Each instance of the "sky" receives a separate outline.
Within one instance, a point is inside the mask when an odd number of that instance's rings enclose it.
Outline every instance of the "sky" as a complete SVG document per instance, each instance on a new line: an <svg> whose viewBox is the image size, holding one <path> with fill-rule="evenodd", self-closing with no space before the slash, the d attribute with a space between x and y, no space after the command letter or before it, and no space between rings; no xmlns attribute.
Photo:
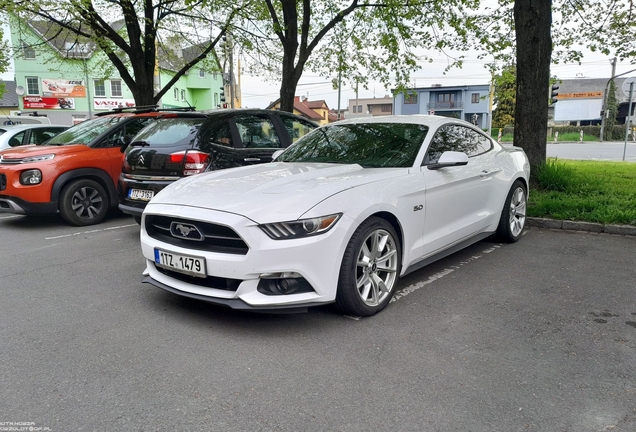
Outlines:
<svg viewBox="0 0 636 432"><path fill-rule="evenodd" d="M410 81L418 87L429 87L436 83L445 86L486 84L490 81L490 73L485 67L486 60L470 59L465 61L462 69L455 68L444 74L444 70L449 62L442 54L431 53L434 62L430 63L423 62L422 68L413 74ZM609 78L611 74L611 65L609 57L596 53L589 53L583 60L581 64L568 64L552 65L550 74L561 79L590 78ZM261 77L241 74L242 99L244 107L263 108L279 97L280 83L270 82ZM332 88L331 79L336 77L321 77L307 72L301 79L296 92L298 96L307 96L309 100L325 100L330 108L337 109L338 103L338 91ZM391 93L390 88L386 88L380 83L370 84L368 89L358 88L358 98L383 97ZM356 99L355 88L343 86L341 94L341 109L347 108L349 99ZM636 68L636 64L623 63L617 63L616 71L617 75ZM636 76L635 71L625 76Z"/></svg>

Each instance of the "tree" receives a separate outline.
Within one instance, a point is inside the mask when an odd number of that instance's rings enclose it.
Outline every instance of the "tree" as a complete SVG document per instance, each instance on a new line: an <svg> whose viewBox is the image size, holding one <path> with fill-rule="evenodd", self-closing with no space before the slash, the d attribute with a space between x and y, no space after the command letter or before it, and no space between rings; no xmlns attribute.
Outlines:
<svg viewBox="0 0 636 432"><path fill-rule="evenodd" d="M307 69L328 77L340 71L350 82L358 82L364 86L371 77L399 88L407 87L410 72L418 68L416 48L432 48L443 49L466 37L464 12L479 2L464 0L407 0L366 1L350 0L346 3L339 0L267 0L254 3L240 14L241 19L234 30L238 41L252 60L252 68L281 80L280 95L280 110L292 111L296 88L303 72Z"/></svg>
<svg viewBox="0 0 636 432"><path fill-rule="evenodd" d="M618 112L618 102L616 96L616 88L614 80L611 80L607 96L606 107L608 113L605 122L605 135L609 140L622 138L622 136L615 136L615 129L616 119Z"/></svg>
<svg viewBox="0 0 636 432"><path fill-rule="evenodd" d="M524 148L532 168L544 164L546 159L548 110L547 95L550 79L550 68L552 53L551 25L552 21L552 0L535 1L531 0L516 0L514 6L517 74L514 139L515 144Z"/></svg>
<svg viewBox="0 0 636 432"><path fill-rule="evenodd" d="M0 26L0 73L6 72L7 68L9 64L9 60L7 54L9 51L8 44L3 38L3 32ZM0 98L3 96L5 89L4 83L0 83ZM0 24L2 24L2 21L0 21Z"/></svg>
<svg viewBox="0 0 636 432"><path fill-rule="evenodd" d="M502 128L508 125L513 125L515 121L516 89L516 67L512 65L503 69L500 74L494 76L495 100L497 108L493 114L493 119L492 123L494 128Z"/></svg>
<svg viewBox="0 0 636 432"><path fill-rule="evenodd" d="M232 2L209 0L205 4L217 12L210 16L199 11L205 0L195 0L186 5L185 0L109 0L105 1L45 0L0 0L0 7L12 14L21 22L44 22L49 24L49 31L44 32L51 39L64 33L71 44L81 44L89 41L106 55L132 93L137 105L153 105L190 69L211 54L236 12L243 7L241 1ZM197 48L189 59L171 63L175 66L175 76L160 89L155 88L154 79L158 53L164 53L164 57L183 48L175 43L175 39Z"/></svg>

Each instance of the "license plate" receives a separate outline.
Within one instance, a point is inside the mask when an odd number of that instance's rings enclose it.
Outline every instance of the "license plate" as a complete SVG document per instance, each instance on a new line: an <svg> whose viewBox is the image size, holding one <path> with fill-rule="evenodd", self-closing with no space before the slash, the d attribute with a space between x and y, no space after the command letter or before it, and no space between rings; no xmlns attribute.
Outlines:
<svg viewBox="0 0 636 432"><path fill-rule="evenodd" d="M138 200L148 201L153 198L154 194L154 191L150 190L129 189L128 193L128 197L129 199Z"/></svg>
<svg viewBox="0 0 636 432"><path fill-rule="evenodd" d="M207 277L205 267L205 261L203 258L177 254L158 249L154 249L156 265L182 273L198 277Z"/></svg>

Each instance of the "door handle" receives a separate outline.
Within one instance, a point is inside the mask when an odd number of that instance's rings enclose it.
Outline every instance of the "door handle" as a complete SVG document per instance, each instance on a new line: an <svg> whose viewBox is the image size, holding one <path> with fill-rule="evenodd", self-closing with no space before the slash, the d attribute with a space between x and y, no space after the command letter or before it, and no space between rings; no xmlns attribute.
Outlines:
<svg viewBox="0 0 636 432"><path fill-rule="evenodd" d="M244 158L244 161L247 162L259 162L262 160L259 158Z"/></svg>
<svg viewBox="0 0 636 432"><path fill-rule="evenodd" d="M482 170L480 174L481 177L487 177L491 172L492 171L486 170Z"/></svg>

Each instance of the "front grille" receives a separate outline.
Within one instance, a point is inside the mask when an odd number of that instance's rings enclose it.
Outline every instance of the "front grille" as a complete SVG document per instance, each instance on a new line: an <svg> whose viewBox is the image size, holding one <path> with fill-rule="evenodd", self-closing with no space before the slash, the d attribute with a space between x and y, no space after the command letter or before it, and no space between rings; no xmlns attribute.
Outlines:
<svg viewBox="0 0 636 432"><path fill-rule="evenodd" d="M206 222L155 215L147 215L145 221L145 227L149 236L160 241L177 246L189 249L199 250L223 253L246 255L249 248L243 240L234 230L229 227L212 223ZM170 227L173 222L175 223L192 225L196 227L203 236L203 241L195 241L180 237L175 237L171 234Z"/></svg>
<svg viewBox="0 0 636 432"><path fill-rule="evenodd" d="M0 158L0 164L21 164L23 160L23 158L15 159L8 159L1 157Z"/></svg>
<svg viewBox="0 0 636 432"><path fill-rule="evenodd" d="M209 276L205 278L191 276L163 268L155 265L156 270L165 275L178 280L194 285L222 290L235 292L242 281L241 280Z"/></svg>
<svg viewBox="0 0 636 432"><path fill-rule="evenodd" d="M0 174L0 191L5 190L6 188L6 175L4 174Z"/></svg>
<svg viewBox="0 0 636 432"><path fill-rule="evenodd" d="M10 205L6 202L4 201L0 201L0 208L9 209L10 209Z"/></svg>

